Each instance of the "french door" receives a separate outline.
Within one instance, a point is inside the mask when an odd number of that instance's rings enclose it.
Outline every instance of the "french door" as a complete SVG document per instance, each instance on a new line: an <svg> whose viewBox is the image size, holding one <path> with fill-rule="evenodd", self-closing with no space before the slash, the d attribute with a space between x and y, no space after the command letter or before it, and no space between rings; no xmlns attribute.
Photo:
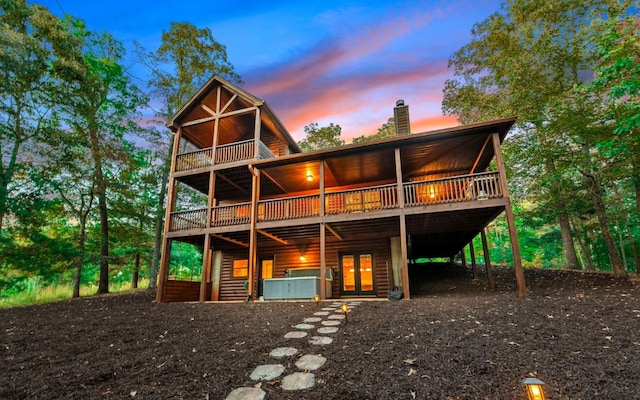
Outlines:
<svg viewBox="0 0 640 400"><path fill-rule="evenodd" d="M374 275L373 254L369 252L362 252L360 253L345 253L340 255L341 281L341 295L366 295L375 294Z"/></svg>

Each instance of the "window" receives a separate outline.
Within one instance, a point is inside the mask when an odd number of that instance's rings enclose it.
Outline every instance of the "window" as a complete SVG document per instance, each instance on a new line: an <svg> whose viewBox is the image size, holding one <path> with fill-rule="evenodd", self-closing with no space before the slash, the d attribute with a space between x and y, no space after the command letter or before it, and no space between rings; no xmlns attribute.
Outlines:
<svg viewBox="0 0 640 400"><path fill-rule="evenodd" d="M232 277L235 278L246 278L248 275L248 260L246 259L243 259L239 260L235 260L233 261L232 270Z"/></svg>

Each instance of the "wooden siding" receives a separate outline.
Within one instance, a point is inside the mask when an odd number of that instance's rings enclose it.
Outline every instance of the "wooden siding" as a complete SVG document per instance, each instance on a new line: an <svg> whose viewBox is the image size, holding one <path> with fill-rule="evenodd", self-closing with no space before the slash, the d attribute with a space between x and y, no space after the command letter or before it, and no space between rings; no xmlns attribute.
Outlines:
<svg viewBox="0 0 640 400"><path fill-rule="evenodd" d="M220 281L220 289L219 300L224 301L241 300L245 300L247 296L247 292L244 288L244 285L248 278L232 278L232 265L234 259L248 259L248 251L238 251L236 252L227 252L223 253L222 267Z"/></svg>
<svg viewBox="0 0 640 400"><path fill-rule="evenodd" d="M197 301L199 300L200 286L200 281L188 281L168 280L165 285L165 290L163 300L165 302L174 302Z"/></svg>

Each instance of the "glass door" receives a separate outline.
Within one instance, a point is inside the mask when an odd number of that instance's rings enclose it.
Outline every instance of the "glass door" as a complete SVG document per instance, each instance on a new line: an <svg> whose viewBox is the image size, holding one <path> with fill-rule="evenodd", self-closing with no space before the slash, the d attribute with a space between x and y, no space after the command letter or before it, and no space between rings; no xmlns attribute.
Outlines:
<svg viewBox="0 0 640 400"><path fill-rule="evenodd" d="M258 296L263 296L263 283L264 279L268 279L273 277L273 272L274 258L260 258L259 278L258 291Z"/></svg>
<svg viewBox="0 0 640 400"><path fill-rule="evenodd" d="M340 258L341 274L341 294L346 295L362 295L375 294L373 257L371 253L353 253L349 254L342 254Z"/></svg>

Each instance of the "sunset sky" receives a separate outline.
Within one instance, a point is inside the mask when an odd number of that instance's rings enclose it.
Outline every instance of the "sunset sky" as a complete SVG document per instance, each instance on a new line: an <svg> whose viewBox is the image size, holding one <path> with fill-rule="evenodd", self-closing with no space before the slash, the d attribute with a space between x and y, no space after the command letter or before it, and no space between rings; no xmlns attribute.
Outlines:
<svg viewBox="0 0 640 400"><path fill-rule="evenodd" d="M168 29L171 21L188 22L201 28L208 27L219 42L226 45L229 59L244 82L243 88L268 103L297 141L304 137L303 126L317 121L321 126L333 123L342 126L342 135L347 141L356 136L372 134L392 115L396 99L404 99L410 108L412 133L457 125L455 118L442 116L441 105L443 84L451 75L446 62L454 52L469 41L472 26L500 8L498 0L361 1L320 1L280 0L239 2L235 1L203 0L172 1L160 0L114 0L98 2L74 0L35 0L59 15L64 12L83 19L91 30L110 32L130 50L133 39L139 41L149 50L155 50L159 45L162 29ZM140 86L145 88L145 71L139 66L134 66L132 56L129 65Z"/></svg>

